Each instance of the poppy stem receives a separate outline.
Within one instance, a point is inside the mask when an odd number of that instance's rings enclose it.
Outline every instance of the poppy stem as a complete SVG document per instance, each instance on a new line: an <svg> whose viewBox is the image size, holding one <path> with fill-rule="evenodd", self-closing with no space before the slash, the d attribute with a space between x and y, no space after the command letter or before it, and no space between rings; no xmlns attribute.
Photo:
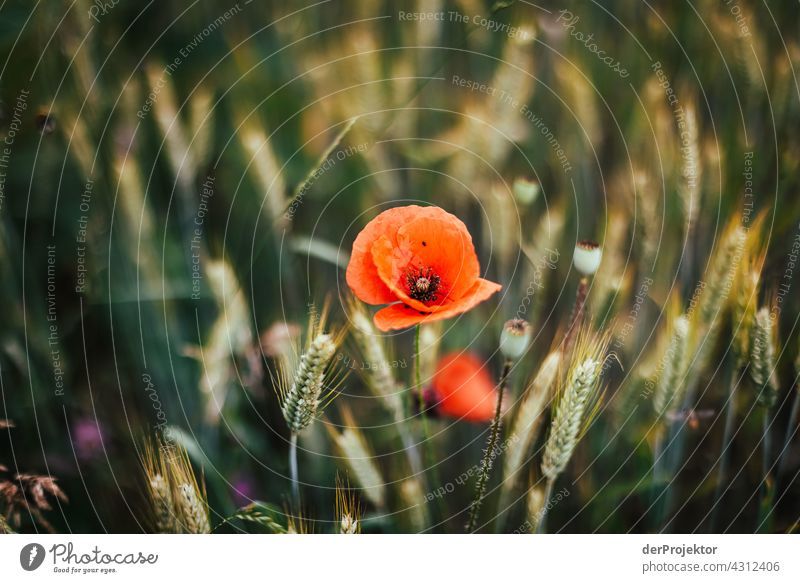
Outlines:
<svg viewBox="0 0 800 583"><path fill-rule="evenodd" d="M427 422L426 407L421 377L421 352L420 348L421 342L421 325L417 324L415 328L414 353L414 384L415 390L418 396L419 413L421 418L423 437L423 443L422 447L426 465L431 469L433 482L437 484L441 483L432 450L432 445ZM442 504L441 498L439 504Z"/></svg>
<svg viewBox="0 0 800 583"><path fill-rule="evenodd" d="M416 394L418 398L420 414L425 421L425 401L421 383L420 343L421 332L420 331L421 327L418 323L415 327L414 352L414 373L415 377L414 381Z"/></svg>
<svg viewBox="0 0 800 583"><path fill-rule="evenodd" d="M422 423L424 443L422 447L424 452L430 447L426 413L425 412L425 400L422 387L421 378L420 347L420 331L421 327L418 323L415 328L414 353L414 385L418 400L419 410Z"/></svg>
<svg viewBox="0 0 800 583"><path fill-rule="evenodd" d="M470 510L466 531L470 533L474 532L485 493L491 467L496 455L497 443L500 437L502 404L503 395L511 369L513 363L511 359L506 359L503 368L498 385L497 398L494 417L491 425L489 438L479 468L475 494Z"/></svg>
<svg viewBox="0 0 800 583"><path fill-rule="evenodd" d="M292 431L290 440L289 459L290 476L292 483L292 499L295 506L297 509L299 506L299 485L298 474L297 451L298 434Z"/></svg>

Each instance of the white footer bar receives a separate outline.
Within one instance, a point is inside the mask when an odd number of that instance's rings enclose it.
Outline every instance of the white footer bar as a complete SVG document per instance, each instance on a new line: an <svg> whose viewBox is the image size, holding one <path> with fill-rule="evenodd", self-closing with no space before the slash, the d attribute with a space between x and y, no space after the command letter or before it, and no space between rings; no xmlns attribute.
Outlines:
<svg viewBox="0 0 800 583"><path fill-rule="evenodd" d="M170 581L181 583L257 581L306 582L324 581L421 583L431 581L510 583L522 577L530 581L661 581L702 580L726 582L769 581L800 581L800 538L783 535L432 535L369 535L353 536L319 535L85 535L63 536L8 535L0 537L0 581L74 581L85 580L117 582Z"/></svg>

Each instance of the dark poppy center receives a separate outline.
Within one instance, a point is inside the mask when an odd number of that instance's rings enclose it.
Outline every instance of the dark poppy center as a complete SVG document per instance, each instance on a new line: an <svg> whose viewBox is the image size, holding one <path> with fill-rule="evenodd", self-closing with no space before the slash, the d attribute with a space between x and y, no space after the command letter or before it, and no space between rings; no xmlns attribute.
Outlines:
<svg viewBox="0 0 800 583"><path fill-rule="evenodd" d="M424 303L437 301L441 281L439 276L435 274L431 268L428 267L409 271L406 276L406 281L409 297Z"/></svg>

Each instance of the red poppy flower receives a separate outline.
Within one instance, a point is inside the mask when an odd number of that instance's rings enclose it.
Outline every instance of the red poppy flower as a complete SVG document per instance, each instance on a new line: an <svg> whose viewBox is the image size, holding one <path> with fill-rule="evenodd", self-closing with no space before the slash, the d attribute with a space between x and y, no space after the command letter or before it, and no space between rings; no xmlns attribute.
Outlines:
<svg viewBox="0 0 800 583"><path fill-rule="evenodd" d="M486 367L478 357L469 353L453 353L445 356L440 360L433 378L433 393L438 402L437 412L443 415L479 422L486 422L492 420L496 405L496 392L494 384Z"/></svg>
<svg viewBox="0 0 800 583"><path fill-rule="evenodd" d="M347 283L357 297L368 304L391 304L376 313L374 319L376 326L383 331L406 328L420 323L444 319L469 310L501 289L499 284L479 278L480 268L470 234L461 220L439 208L411 205L387 210L368 223L356 238L346 273Z"/></svg>

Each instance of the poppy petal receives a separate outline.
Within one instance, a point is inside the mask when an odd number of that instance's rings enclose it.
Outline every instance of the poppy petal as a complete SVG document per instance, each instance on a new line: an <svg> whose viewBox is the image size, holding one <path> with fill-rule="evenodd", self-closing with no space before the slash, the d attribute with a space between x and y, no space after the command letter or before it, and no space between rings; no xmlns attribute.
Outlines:
<svg viewBox="0 0 800 583"><path fill-rule="evenodd" d="M439 310L427 313L416 309L412 306L400 303L394 304L380 310L374 315L374 323L381 330L385 332L390 330L407 328L420 323L446 319L469 310L479 303L487 299L502 288L499 284L483 279L478 279L468 293L457 301L441 306Z"/></svg>
<svg viewBox="0 0 800 583"><path fill-rule="evenodd" d="M406 252L395 244L386 236L382 236L373 244L372 253L373 261L380 279L394 295L392 301L399 300L416 311L423 312L432 312L436 306L429 306L418 300L409 297L405 287L404 274L406 270L404 266L408 265L409 259L402 257Z"/></svg>
<svg viewBox="0 0 800 583"><path fill-rule="evenodd" d="M421 323L438 320L435 313L431 313L421 312L411 307L401 303L397 303L386 307L376 312L373 319L374 323L378 329L384 332L392 330L404 329Z"/></svg>
<svg viewBox="0 0 800 583"><path fill-rule="evenodd" d="M397 234L397 245L405 251L399 259L407 261L402 267L403 272L408 269L410 260L410 266L418 269L429 268L442 279L444 293L436 303L442 304L457 300L466 293L474 283L480 272L479 264L470 235L461 221L445 213L450 219L444 218L440 215L419 217L401 227Z"/></svg>
<svg viewBox="0 0 800 583"><path fill-rule="evenodd" d="M475 283L479 273L479 266L470 235L461 221L436 207L425 207L428 212L404 225L398 230L394 239L384 235L373 244L372 257L379 276L385 285L396 295L396 299L421 312L436 312L446 308L466 294ZM441 278L443 292L436 302L427 304L409 297L406 287L406 278L409 270L420 270L428 268Z"/></svg>
<svg viewBox="0 0 800 583"><path fill-rule="evenodd" d="M369 222L357 236L354 242L350 259L346 272L346 282L356 296L363 301L370 304L387 304L398 299L383 282L377 273L377 269L372 258L372 247L376 240L382 236L389 236L393 241L399 228L415 218L423 207L411 205L403 207L393 208L383 212Z"/></svg>

